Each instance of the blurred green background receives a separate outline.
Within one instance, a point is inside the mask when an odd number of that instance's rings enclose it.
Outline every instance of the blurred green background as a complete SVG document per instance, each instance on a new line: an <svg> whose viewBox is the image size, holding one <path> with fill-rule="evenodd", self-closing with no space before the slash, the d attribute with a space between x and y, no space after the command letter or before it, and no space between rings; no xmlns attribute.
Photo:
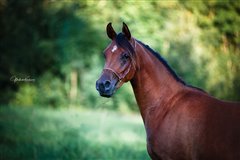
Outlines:
<svg viewBox="0 0 240 160"><path fill-rule="evenodd" d="M0 128L0 159L149 159L145 145L145 133L143 125L130 84L126 84L110 99L101 98L95 89L95 82L101 73L104 62L102 52L110 42L105 33L105 26L111 21L116 31L120 31L122 22L127 23L134 37L147 44L160 53L177 73L181 77L188 83L201 88L216 97L226 100L240 101L240 0L182 1L153 0L130 1L118 0L37 0L0 0ZM12 81L14 77L35 79L33 82L16 82Z"/></svg>

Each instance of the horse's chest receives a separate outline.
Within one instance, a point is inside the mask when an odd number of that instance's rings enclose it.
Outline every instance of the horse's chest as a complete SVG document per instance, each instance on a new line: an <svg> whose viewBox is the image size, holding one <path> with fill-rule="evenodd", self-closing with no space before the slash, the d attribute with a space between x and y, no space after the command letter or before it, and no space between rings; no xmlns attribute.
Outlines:
<svg viewBox="0 0 240 160"><path fill-rule="evenodd" d="M152 159L171 159L171 157L175 156L180 158L184 156L183 152L183 145L184 145L181 140L180 134L178 133L177 129L174 124L170 125L166 123L158 123L158 125L155 125L146 123L147 143L148 151L151 156Z"/></svg>
<svg viewBox="0 0 240 160"><path fill-rule="evenodd" d="M174 157L178 157L178 159L180 159L185 156L183 149L184 148L182 143L180 141L179 142L177 137L170 135L165 135L165 133L157 132L155 134L153 133L147 133L147 146L149 154L150 155L152 159L159 159L170 160Z"/></svg>

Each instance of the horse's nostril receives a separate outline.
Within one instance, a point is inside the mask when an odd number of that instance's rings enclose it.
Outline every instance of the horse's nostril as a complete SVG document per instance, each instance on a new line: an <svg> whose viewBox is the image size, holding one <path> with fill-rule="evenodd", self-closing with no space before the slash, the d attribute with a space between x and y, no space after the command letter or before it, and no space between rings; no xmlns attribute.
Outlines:
<svg viewBox="0 0 240 160"><path fill-rule="evenodd" d="M99 85L99 89L102 93L103 92L105 91L105 87L101 82Z"/></svg>
<svg viewBox="0 0 240 160"><path fill-rule="evenodd" d="M108 89L109 89L110 85L111 85L110 81L106 80L108 81L105 81L105 88Z"/></svg>

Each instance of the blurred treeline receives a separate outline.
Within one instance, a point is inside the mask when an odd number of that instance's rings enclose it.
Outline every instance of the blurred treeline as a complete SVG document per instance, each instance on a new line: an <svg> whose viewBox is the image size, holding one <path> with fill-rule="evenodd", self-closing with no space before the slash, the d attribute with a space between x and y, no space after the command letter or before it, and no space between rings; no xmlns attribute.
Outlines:
<svg viewBox="0 0 240 160"><path fill-rule="evenodd" d="M149 45L163 56L178 74L188 83L202 88L214 96L227 100L240 100L240 26L240 0L183 1L147 0L142 1L104 0L55 0L0 0L0 103L23 106L39 106L60 107L79 106L91 108L96 108L100 106L111 109L124 110L138 110L129 83L120 89L112 99L107 100L99 96L95 89L95 82L100 74L103 66L103 59L102 52L110 41L106 36L105 29L108 22L112 22L115 29L119 32L123 21L127 23L134 37ZM14 82L9 79L14 76L22 78L28 77L34 78L35 82Z"/></svg>

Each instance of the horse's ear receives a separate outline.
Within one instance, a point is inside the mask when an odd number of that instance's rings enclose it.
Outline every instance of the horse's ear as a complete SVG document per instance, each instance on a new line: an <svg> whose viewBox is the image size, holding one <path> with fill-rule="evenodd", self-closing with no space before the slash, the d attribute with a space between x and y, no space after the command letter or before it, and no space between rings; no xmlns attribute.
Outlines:
<svg viewBox="0 0 240 160"><path fill-rule="evenodd" d="M106 31L109 38L113 40L116 36L116 33L113 28L111 22L109 23L108 24L106 28Z"/></svg>
<svg viewBox="0 0 240 160"><path fill-rule="evenodd" d="M127 25L123 22L122 33L124 33L124 34L129 41L131 38L131 34L129 30Z"/></svg>

